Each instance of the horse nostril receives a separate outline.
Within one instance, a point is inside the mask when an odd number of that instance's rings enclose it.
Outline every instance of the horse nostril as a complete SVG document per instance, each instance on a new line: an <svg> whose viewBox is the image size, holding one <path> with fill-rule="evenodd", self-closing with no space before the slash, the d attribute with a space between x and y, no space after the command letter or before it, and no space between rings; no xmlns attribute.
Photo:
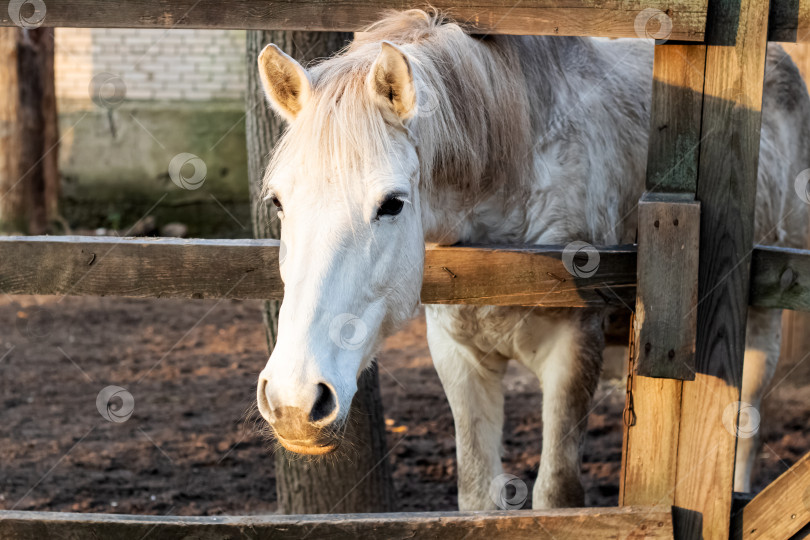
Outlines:
<svg viewBox="0 0 810 540"><path fill-rule="evenodd" d="M336 409L336 399L330 387L323 383L318 383L318 396L312 408L309 418L310 422L317 422L332 415Z"/></svg>
<svg viewBox="0 0 810 540"><path fill-rule="evenodd" d="M271 414L271 409L268 397L267 396L267 380L263 378L259 378L257 397L259 411L267 420Z"/></svg>

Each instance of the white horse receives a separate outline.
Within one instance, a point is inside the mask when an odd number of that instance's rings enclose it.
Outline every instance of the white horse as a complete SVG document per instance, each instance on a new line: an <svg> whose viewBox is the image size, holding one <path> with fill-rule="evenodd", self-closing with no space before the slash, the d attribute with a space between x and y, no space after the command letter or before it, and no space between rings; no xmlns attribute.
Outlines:
<svg viewBox="0 0 810 540"><path fill-rule="evenodd" d="M477 37L440 18L415 10L390 15L358 36L343 53L307 70L271 44L260 54L259 67L268 101L290 123L272 158L265 177L267 196L277 207L282 226L281 275L285 284L277 344L259 379L258 407L284 448L302 454L327 454L339 443L360 373L369 366L381 341L413 316L420 300L425 243L565 244L578 240L601 246L634 242L636 231L636 205L644 187L653 49L649 42L551 37ZM459 505L463 510L495 508L489 485L502 473L500 456L504 397L501 381L509 358L523 363L540 378L543 391L542 456L532 498L536 509L583 505L584 494L580 479L580 450L588 412L601 370L603 312L596 310L453 306L427 306L428 344L454 415L457 445ZM806 236L805 203L794 193L794 177L810 165L810 101L796 68L779 47L770 47L756 215L756 242L802 247ZM774 369L779 349L780 311L750 310L742 400L757 406ZM736 488L749 489L752 445L741 444Z"/></svg>

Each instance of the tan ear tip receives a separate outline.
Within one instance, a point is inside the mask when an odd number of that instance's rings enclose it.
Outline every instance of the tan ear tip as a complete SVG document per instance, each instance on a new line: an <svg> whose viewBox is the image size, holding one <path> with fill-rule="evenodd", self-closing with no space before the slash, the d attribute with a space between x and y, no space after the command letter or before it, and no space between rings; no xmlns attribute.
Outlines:
<svg viewBox="0 0 810 540"><path fill-rule="evenodd" d="M266 45L260 53L258 59L260 64L265 63L273 56L277 57L281 54L281 50L275 44L271 43Z"/></svg>
<svg viewBox="0 0 810 540"><path fill-rule="evenodd" d="M398 46L391 42L384 39L381 43L381 53L394 53L400 56L404 56L404 53Z"/></svg>

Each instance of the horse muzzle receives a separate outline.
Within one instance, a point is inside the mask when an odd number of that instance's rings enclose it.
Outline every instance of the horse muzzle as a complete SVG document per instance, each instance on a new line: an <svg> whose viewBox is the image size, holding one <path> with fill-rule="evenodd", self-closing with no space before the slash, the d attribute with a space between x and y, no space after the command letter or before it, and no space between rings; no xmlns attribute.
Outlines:
<svg viewBox="0 0 810 540"><path fill-rule="evenodd" d="M279 443L287 450L295 453L309 455L323 455L331 452L338 448L340 427L338 398L332 387L325 383L318 383L314 392L306 392L296 405L283 405L263 376L258 382L257 397L259 411L272 429ZM305 399L306 394L311 399Z"/></svg>

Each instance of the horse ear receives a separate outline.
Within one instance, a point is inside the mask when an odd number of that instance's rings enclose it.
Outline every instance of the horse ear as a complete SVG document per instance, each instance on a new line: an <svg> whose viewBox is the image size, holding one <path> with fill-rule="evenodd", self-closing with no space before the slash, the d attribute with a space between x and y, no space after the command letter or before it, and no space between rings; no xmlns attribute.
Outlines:
<svg viewBox="0 0 810 540"><path fill-rule="evenodd" d="M373 64L367 79L367 85L372 94L381 99L385 106L392 108L399 118L404 121L410 119L416 113L416 97L411 66L407 57L401 49L388 41L382 41L380 52Z"/></svg>
<svg viewBox="0 0 810 540"><path fill-rule="evenodd" d="M283 52L275 44L269 44L261 52L258 59L259 73L263 87L269 102L278 113L288 121L292 121L305 105L311 94L311 82L305 69L292 58Z"/></svg>

